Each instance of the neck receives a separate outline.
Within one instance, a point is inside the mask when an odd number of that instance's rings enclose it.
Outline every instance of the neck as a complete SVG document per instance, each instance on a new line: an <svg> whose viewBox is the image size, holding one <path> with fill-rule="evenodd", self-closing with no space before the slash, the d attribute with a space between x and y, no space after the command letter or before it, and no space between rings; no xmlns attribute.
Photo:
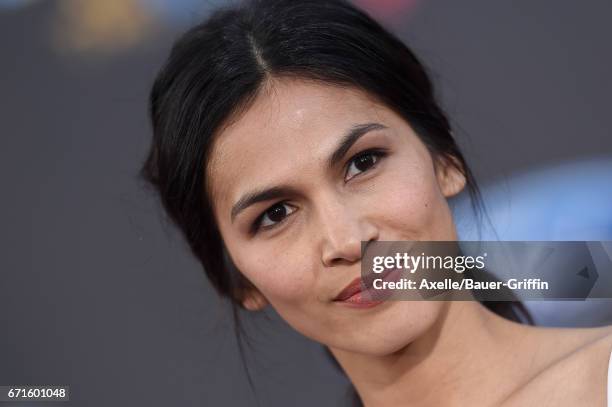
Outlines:
<svg viewBox="0 0 612 407"><path fill-rule="evenodd" d="M419 406L432 406L497 405L522 383L536 367L530 364L529 350L534 347L533 335L528 335L533 328L509 321L493 313L476 301L447 301L437 321L423 334L397 351L381 356L368 355L331 348L330 350L355 386L366 407L382 407L402 405Z"/></svg>

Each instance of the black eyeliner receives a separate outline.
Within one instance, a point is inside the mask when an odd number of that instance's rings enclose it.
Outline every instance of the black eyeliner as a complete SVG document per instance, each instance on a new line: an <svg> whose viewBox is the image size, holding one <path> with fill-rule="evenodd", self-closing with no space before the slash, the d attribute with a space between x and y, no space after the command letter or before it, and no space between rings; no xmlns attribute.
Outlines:
<svg viewBox="0 0 612 407"><path fill-rule="evenodd" d="M345 178L351 163L358 158L372 154L372 155L376 155L381 158L388 156L390 150L382 148L370 148L356 154L346 162L344 173L344 178ZM374 168L378 163L377 161L371 168Z"/></svg>
<svg viewBox="0 0 612 407"><path fill-rule="evenodd" d="M265 209L253 222L249 230L249 231L251 235L255 235L261 228L261 222L266 213L271 209L281 204L285 204L287 202L285 201L280 201L278 202L273 204ZM280 222L276 223L279 224Z"/></svg>

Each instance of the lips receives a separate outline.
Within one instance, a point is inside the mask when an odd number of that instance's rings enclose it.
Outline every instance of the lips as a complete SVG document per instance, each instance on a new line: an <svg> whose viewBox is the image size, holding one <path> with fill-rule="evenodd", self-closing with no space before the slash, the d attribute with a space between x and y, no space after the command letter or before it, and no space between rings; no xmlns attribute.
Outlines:
<svg viewBox="0 0 612 407"><path fill-rule="evenodd" d="M382 273L371 273L363 277L357 277L346 286L334 299L334 301L347 301L355 299L353 302L358 302L373 301L373 299L366 300L362 294L366 292L372 293L374 291L373 282L376 279L383 279L396 269L386 270Z"/></svg>
<svg viewBox="0 0 612 407"><path fill-rule="evenodd" d="M364 283L362 288L362 279L359 277L357 277L342 290L334 299L334 301L344 301L353 296L359 292L364 290L366 285Z"/></svg>

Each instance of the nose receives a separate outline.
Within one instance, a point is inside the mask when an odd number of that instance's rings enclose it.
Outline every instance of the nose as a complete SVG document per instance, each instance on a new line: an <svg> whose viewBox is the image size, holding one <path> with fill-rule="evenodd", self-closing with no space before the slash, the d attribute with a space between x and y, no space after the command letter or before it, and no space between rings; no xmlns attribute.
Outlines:
<svg viewBox="0 0 612 407"><path fill-rule="evenodd" d="M320 214L322 239L322 262L324 266L329 267L342 263L351 264L361 259L362 255L361 250L361 241L369 242L379 240L379 230L368 216L362 211L355 208L350 208L348 203L343 203L338 198L331 202L327 199L325 207L320 210Z"/></svg>

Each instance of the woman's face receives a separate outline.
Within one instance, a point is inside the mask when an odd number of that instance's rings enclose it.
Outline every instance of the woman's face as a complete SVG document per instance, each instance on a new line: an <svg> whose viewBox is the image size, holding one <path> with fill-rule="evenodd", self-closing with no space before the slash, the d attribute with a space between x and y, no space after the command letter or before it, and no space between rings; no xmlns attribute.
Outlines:
<svg viewBox="0 0 612 407"><path fill-rule="evenodd" d="M465 178L451 167L435 166L431 155L407 122L398 115L360 91L292 79L273 81L246 111L218 134L211 155L208 171L215 215L226 247L235 265L255 287L243 302L248 309L259 309L269 302L292 327L306 336L334 348L370 354L384 354L398 350L433 324L441 310L442 303L435 301L388 301L370 308L357 308L334 300L341 290L361 274L361 241L432 240L456 240L456 232L446 198L459 192L465 185Z"/></svg>

